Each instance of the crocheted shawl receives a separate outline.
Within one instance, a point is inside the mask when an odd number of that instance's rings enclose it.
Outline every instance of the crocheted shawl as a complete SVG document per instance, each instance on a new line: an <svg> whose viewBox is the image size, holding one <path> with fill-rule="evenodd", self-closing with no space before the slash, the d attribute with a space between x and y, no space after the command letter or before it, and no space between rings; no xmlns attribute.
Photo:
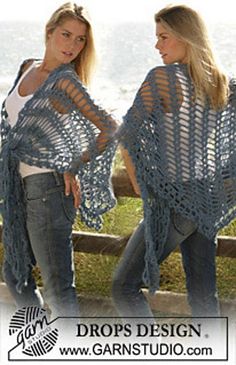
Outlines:
<svg viewBox="0 0 236 365"><path fill-rule="evenodd" d="M0 158L0 169L3 224L3 239L5 254L5 258L10 264L17 281L17 290L21 291L23 285L27 285L28 273L35 261L30 249L29 241L26 226L26 213L22 180L19 171L19 162L22 161L30 165L52 169L60 173L70 170L78 175L81 188L81 204L79 209L82 220L90 227L98 229L102 226L102 214L113 207L116 201L112 192L110 176L116 144L113 138L116 127L113 118L95 104L78 78L73 65L69 64L61 66L52 72L43 84L26 103L20 112L15 126L11 128L9 124L4 102L2 107L1 134L1 142L2 146ZM99 136L100 130L84 115L93 117L104 132L103 137ZM84 164L82 159L86 150L90 158L90 162ZM20 70L12 89L16 84L21 74ZM101 152L106 147L105 152Z"/></svg>
<svg viewBox="0 0 236 365"><path fill-rule="evenodd" d="M232 79L230 83L230 95L228 104L224 109L217 111L211 109L208 102L203 106L199 100L195 100L194 88L188 73L186 65L174 65L157 67L150 71L138 92L132 106L127 113L120 131L121 142L128 151L136 168L137 180L140 186L143 201L146 245L145 268L143 278L150 291L154 292L159 286L159 268L158 263L167 237L170 218L170 210L172 209L196 223L199 231L209 238L214 239L218 230L229 223L236 215L236 150L235 146L236 136L236 81Z"/></svg>

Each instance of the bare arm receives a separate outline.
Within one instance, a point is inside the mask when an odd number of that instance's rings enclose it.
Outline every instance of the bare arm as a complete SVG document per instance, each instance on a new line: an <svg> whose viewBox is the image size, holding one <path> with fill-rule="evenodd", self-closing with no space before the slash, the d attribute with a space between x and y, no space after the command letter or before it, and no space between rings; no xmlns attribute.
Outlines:
<svg viewBox="0 0 236 365"><path fill-rule="evenodd" d="M69 97L73 102L83 116L92 123L100 132L96 139L96 146L98 153L102 153L111 139L115 132L119 124L104 110L97 106L91 98L86 89L82 85L82 84L71 82L71 80L61 80L59 83L59 88L66 92ZM88 151L84 151L82 158L83 162L89 161L89 155ZM60 110L60 104L55 107L59 112ZM63 110L60 112L67 112Z"/></svg>
<svg viewBox="0 0 236 365"><path fill-rule="evenodd" d="M137 93L136 97L132 106L129 110L125 118L127 127L129 130L129 118L135 119L137 123L136 128L134 134L142 127L143 120L147 120L153 111L155 102L151 88L148 78L142 83L140 88ZM141 196L140 188L136 176L136 170L135 166L127 149L122 146L121 151L125 166L134 190L137 195ZM156 74L157 80L161 79L161 83L163 84L163 92L161 92L159 96L160 100L160 104L168 106L168 94L166 93L167 83L166 76L162 70L157 69ZM128 140L126 140L126 144L132 148L132 143L130 143L130 139L134 138L131 132L128 136ZM141 158L145 158L143 154Z"/></svg>

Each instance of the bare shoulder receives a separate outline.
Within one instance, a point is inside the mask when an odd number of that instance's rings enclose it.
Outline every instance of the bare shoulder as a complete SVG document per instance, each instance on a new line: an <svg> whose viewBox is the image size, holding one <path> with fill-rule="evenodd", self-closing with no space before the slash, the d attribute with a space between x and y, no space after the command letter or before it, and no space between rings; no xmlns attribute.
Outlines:
<svg viewBox="0 0 236 365"><path fill-rule="evenodd" d="M168 71L166 66L157 66L155 67L149 71L149 75L153 77L159 77L164 76L168 74Z"/></svg>
<svg viewBox="0 0 236 365"><path fill-rule="evenodd" d="M155 89L159 96L165 112L171 112L173 93L177 98L179 105L181 105L183 99L182 90L180 83L177 76L178 67L175 63L170 65L160 66L156 67L150 71L149 75L151 83L155 85Z"/></svg>
<svg viewBox="0 0 236 365"><path fill-rule="evenodd" d="M149 77L150 77L156 82L159 84L164 84L168 83L172 73L174 72L174 73L176 72L175 67L175 65L169 65L165 66L158 66L152 69L149 73Z"/></svg>
<svg viewBox="0 0 236 365"><path fill-rule="evenodd" d="M176 75L178 73L182 70L186 68L186 65L174 64L167 64L169 65L157 66L152 69L151 69L149 73L158 77L172 77L172 75Z"/></svg>
<svg viewBox="0 0 236 365"><path fill-rule="evenodd" d="M34 59L28 59L26 60L21 64L20 69L20 75L21 75L31 66L34 61Z"/></svg>
<svg viewBox="0 0 236 365"><path fill-rule="evenodd" d="M68 92L66 93L70 95L83 91L84 93L86 89L82 83L78 76L75 72L73 68L69 67L64 67L60 72L58 75L57 84L58 89Z"/></svg>

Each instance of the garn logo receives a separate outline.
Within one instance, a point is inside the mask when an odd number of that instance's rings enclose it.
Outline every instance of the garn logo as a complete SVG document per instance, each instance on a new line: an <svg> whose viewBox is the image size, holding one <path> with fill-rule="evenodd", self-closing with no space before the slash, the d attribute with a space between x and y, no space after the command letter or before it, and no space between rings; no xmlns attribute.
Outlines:
<svg viewBox="0 0 236 365"><path fill-rule="evenodd" d="M58 329L52 328L50 326L47 319L47 314L45 310L37 307L24 307L21 309L17 310L15 314L12 317L9 327L9 335L17 334L17 345L22 345L22 353L32 357L38 357L43 355L51 351L55 345L57 341L58 335Z"/></svg>

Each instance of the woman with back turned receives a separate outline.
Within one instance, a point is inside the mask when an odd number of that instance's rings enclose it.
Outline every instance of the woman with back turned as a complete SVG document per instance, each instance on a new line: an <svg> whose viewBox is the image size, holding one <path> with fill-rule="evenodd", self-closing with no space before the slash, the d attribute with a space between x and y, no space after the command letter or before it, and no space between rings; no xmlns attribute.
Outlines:
<svg viewBox="0 0 236 365"><path fill-rule="evenodd" d="M204 22L196 11L184 6L167 6L155 15L157 41L156 48L159 52L165 65L151 69L138 91L133 104L127 113L120 131L123 153L127 169L135 190L143 200L144 218L130 239L114 277L113 286L113 296L118 312L123 316L153 316L141 289L144 283L153 294L159 285L159 264L180 244L187 285L188 297L193 316L215 316L220 314L216 292L216 274L215 259L216 249L215 238L218 231L236 217L236 154L235 148L236 126L236 81L227 77L220 69L215 60Z"/></svg>
<svg viewBox="0 0 236 365"><path fill-rule="evenodd" d="M116 123L111 116L93 102L84 85L88 85L94 60L94 44L91 24L84 8L73 3L66 3L55 11L46 25L46 46L43 60L27 60L22 65L14 85L3 104L1 130L2 145L1 158L1 172L3 207L3 239L5 255L3 275L18 307L44 305L32 274L32 269L36 262L40 267L44 290L44 299L54 316L78 316L78 307L74 279L72 234L72 226L79 204L82 219L91 227L99 228L102 224L101 215L116 203L110 187L111 164L116 146L112 141L116 127ZM74 174L78 175L80 187L77 183Z"/></svg>

